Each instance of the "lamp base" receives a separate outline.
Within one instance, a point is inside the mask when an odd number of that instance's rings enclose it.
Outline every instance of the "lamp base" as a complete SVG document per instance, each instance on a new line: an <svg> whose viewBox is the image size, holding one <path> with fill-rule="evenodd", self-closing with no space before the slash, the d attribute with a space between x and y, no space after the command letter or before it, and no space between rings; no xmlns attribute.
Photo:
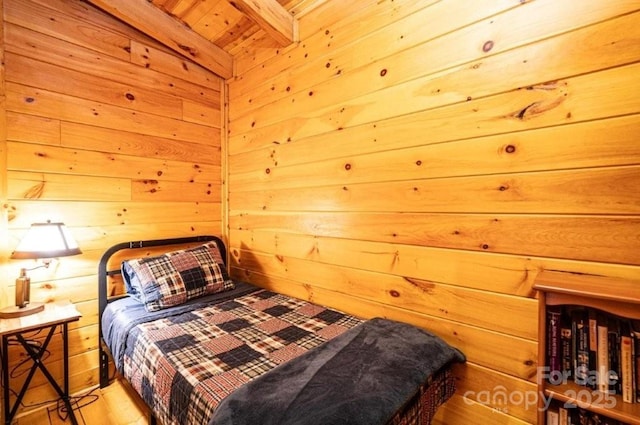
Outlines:
<svg viewBox="0 0 640 425"><path fill-rule="evenodd" d="M17 306L12 306L0 309L0 319L6 319L17 318L26 316L37 313L44 310L44 303L28 303L25 307L21 308Z"/></svg>

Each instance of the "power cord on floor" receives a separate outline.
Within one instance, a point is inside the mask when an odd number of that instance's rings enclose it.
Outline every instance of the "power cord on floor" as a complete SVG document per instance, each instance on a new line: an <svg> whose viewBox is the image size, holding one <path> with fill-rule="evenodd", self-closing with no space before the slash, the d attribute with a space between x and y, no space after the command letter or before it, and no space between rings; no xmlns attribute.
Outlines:
<svg viewBox="0 0 640 425"><path fill-rule="evenodd" d="M100 397L96 394L92 393L98 389L97 387L84 394L80 395L71 397L69 399L71 407L78 411L83 408L97 401ZM55 409L60 420L66 421L69 415L66 405L62 399L58 399L56 405ZM50 413L53 410L49 410Z"/></svg>
<svg viewBox="0 0 640 425"><path fill-rule="evenodd" d="M67 408L62 398L57 398L31 404L26 404L21 400L20 407L27 409L32 409L56 403L55 410L58 416L62 421L66 421L69 415ZM98 400L99 396L92 393L99 387L96 387L85 394L68 398L71 406L78 410ZM13 379L17 378L27 373L31 369L31 365L27 368L23 366L32 361L31 357L26 357L9 370L9 377ZM42 349L42 343L32 338L38 337L40 330L24 341L35 351L39 353ZM11 339L7 342L9 346L22 346L17 339ZM47 350L45 350L39 360L43 361L50 357L51 353ZM11 388L7 388L14 397L17 398L17 392ZM6 356L8 353L0 353L0 365L1 365L2 356ZM48 409L48 413L53 411L53 409ZM0 382L0 388L4 384Z"/></svg>
<svg viewBox="0 0 640 425"><path fill-rule="evenodd" d="M30 364L28 368L23 366L33 361L31 357L27 356L11 368L8 374L11 379L15 379L27 373L31 368ZM37 331L35 334L31 335L29 339L25 339L25 343L37 352L42 352L42 343L39 341L34 339L41 331ZM8 340L8 346L18 346L23 347L17 339L12 338ZM50 351L46 350L41 354L40 360L43 361L47 359L50 355ZM13 396L17 398L18 395L16 391L11 388L7 388ZM21 401L20 406L27 407ZM9 354L7 353L2 353L3 357ZM42 405L44 403L38 403L36 406ZM3 383L0 382L0 387L3 387Z"/></svg>

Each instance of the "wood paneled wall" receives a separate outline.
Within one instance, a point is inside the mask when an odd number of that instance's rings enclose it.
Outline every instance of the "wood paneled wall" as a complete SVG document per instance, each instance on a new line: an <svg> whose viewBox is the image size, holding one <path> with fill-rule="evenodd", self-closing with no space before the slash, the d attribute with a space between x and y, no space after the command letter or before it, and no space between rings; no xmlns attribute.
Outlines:
<svg viewBox="0 0 640 425"><path fill-rule="evenodd" d="M124 241L189 235L222 233L222 176L221 172L222 80L92 6L78 0L2 0L3 14L0 49L4 56L0 70L0 201L2 216L0 258L2 306L12 305L18 268L32 264L8 259L10 253L31 223L52 220L65 222L77 240L84 254L60 259L49 268L31 271L33 301L69 299L77 304L84 316L70 333L71 392L76 392L98 383L97 269L100 256L109 246ZM39 371L23 403L29 407L54 397ZM60 342L54 340L47 363L61 376Z"/></svg>
<svg viewBox="0 0 640 425"><path fill-rule="evenodd" d="M366 317L383 315L427 327L466 353L469 363L458 368L459 392L439 415L437 422L450 425L475 423L512 424L535 423L537 352L537 304L531 284L541 268L639 278L640 265L640 2L587 0L580 3L552 0L411 1L331 0L299 19L300 43L281 49L247 48L235 57L237 77L229 82L229 234L234 276Z"/></svg>
<svg viewBox="0 0 640 425"><path fill-rule="evenodd" d="M236 77L229 81L227 155L221 155L223 87L221 80L91 6L76 0L0 0L0 218L0 294L3 306L13 303L13 282L23 264L8 257L32 221L61 220L68 224L84 252L31 273L34 300L72 299L85 315L71 334L72 392L97 384L97 262L106 247L124 240L196 234L220 234L222 223L228 222L234 276L366 317L381 315L425 326L465 352L469 362L458 369L459 392L438 415L438 423L535 423L535 407L519 400L535 391L537 348L536 300L531 284L541 268L639 278L640 268L640 6L637 1L584 0L579 8L567 1L463 0L350 1L328 0L299 19L300 43L276 50L255 44L235 54ZM39 377L25 399L28 406L54 396ZM48 363L60 374L60 350L55 341ZM221 167L228 166L229 206L226 210ZM503 404L499 394L514 395Z"/></svg>

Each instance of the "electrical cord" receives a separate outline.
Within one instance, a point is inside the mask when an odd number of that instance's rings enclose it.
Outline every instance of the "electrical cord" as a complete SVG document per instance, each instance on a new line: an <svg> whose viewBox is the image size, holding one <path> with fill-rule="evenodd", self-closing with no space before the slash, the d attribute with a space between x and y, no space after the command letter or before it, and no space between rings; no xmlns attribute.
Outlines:
<svg viewBox="0 0 640 425"><path fill-rule="evenodd" d="M26 409L39 407L56 403L55 409L59 418L64 422L68 418L69 413L63 399L59 397L57 399L53 399L31 404L25 404L22 400L19 405ZM92 393L99 387L96 387L85 394L77 396L69 397L70 405L78 410L98 400L99 396ZM40 329L25 339L25 343L35 352L41 354L40 361L46 360L51 354L49 350L42 351L42 343L35 339L41 331ZM9 377L13 379L17 378L29 372L32 366L27 367L23 367L34 360L29 356L19 362L9 370ZM15 337L8 340L8 346L23 346ZM13 397L17 398L18 394L14 389L8 388ZM2 356L8 355L8 353L4 353L0 351L0 362L2 361ZM0 387L5 386L0 381ZM47 409L49 413L53 410ZM0 363L0 370L2 363Z"/></svg>
<svg viewBox="0 0 640 425"><path fill-rule="evenodd" d="M82 395L70 397L69 399L71 407L78 411L83 408L95 402L99 399L99 395L92 393L99 388L97 387L91 390L87 393ZM63 399L59 398L57 401L55 409L59 418L63 421L67 419L69 414L67 410L66 406ZM47 410L50 412L52 410Z"/></svg>
<svg viewBox="0 0 640 425"><path fill-rule="evenodd" d="M19 369L24 365L28 365L30 361L32 361L31 357L26 357L21 361L19 362L11 369L9 374L10 378L17 378L27 373L31 368L31 366L22 370ZM25 343L38 353L42 352L42 344L40 341L28 339L25 339ZM46 350L41 354L40 360L43 361L50 357L50 350ZM10 340L8 346L23 346L16 340Z"/></svg>

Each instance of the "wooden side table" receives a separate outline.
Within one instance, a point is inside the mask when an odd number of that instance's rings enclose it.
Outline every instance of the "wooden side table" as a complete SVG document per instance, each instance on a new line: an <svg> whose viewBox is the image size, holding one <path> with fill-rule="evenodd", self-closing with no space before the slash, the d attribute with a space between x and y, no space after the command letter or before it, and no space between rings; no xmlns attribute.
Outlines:
<svg viewBox="0 0 640 425"><path fill-rule="evenodd" d="M10 425L37 369L40 369L56 392L64 402L73 425L78 425L70 402L69 393L68 360L68 323L79 320L81 315L73 304L69 302L63 303L46 303L43 311L27 316L8 319L0 319L0 334L2 341L1 355L2 359L2 379L4 390L4 424ZM33 363L26 379L13 406L10 405L9 376L9 341L17 341L24 349ZM63 349L63 384L62 388L47 369L42 361L42 357L58 326L62 327ZM44 341L40 347L36 347L25 339L24 334L29 332L43 330L48 331Z"/></svg>

